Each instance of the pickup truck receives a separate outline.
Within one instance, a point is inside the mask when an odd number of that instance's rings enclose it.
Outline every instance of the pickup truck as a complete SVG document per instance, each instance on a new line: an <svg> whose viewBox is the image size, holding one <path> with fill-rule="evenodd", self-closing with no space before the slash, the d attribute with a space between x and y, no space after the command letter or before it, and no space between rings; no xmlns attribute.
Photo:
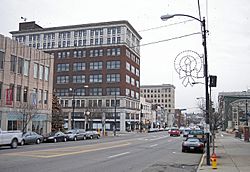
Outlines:
<svg viewBox="0 0 250 172"><path fill-rule="evenodd" d="M22 136L22 132L20 131L2 131L0 127L0 146L4 146L8 145L12 148L17 148L18 144L22 145L22 140L23 142Z"/></svg>

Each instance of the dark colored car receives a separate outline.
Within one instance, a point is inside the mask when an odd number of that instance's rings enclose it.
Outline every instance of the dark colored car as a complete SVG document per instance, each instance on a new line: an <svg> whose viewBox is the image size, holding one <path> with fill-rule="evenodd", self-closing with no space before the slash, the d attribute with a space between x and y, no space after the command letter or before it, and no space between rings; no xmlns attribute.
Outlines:
<svg viewBox="0 0 250 172"><path fill-rule="evenodd" d="M49 136L44 137L44 142L55 142L53 143L60 142L66 142L68 140L68 136L60 131L56 132L52 132L49 134L47 135Z"/></svg>
<svg viewBox="0 0 250 172"><path fill-rule="evenodd" d="M171 136L180 136L180 132L179 129L173 128L168 131L168 132L170 135Z"/></svg>
<svg viewBox="0 0 250 172"><path fill-rule="evenodd" d="M204 131L205 130L191 130L188 135L188 137L194 138L192 137L198 138L201 142L206 143L206 137Z"/></svg>
<svg viewBox="0 0 250 172"><path fill-rule="evenodd" d="M73 130L69 130L65 133L69 138L69 140L77 141L78 140L85 140L87 137L87 135L84 129L71 129Z"/></svg>
<svg viewBox="0 0 250 172"><path fill-rule="evenodd" d="M189 133L190 133L191 129L184 129L183 132L183 137L188 137Z"/></svg>
<svg viewBox="0 0 250 172"><path fill-rule="evenodd" d="M35 144L33 143L39 144L44 141L42 140L44 139L42 135L40 135L35 132L27 132L25 133L24 133L22 137L23 141L22 145L23 144Z"/></svg>
<svg viewBox="0 0 250 172"><path fill-rule="evenodd" d="M93 139L94 138L99 139L100 138L100 134L96 131L87 131L86 133L86 137L89 139Z"/></svg>
<svg viewBox="0 0 250 172"><path fill-rule="evenodd" d="M183 140L182 147L182 152L191 151L195 152L199 152L203 153L204 151L204 143L202 142L197 138L187 138L184 142Z"/></svg>

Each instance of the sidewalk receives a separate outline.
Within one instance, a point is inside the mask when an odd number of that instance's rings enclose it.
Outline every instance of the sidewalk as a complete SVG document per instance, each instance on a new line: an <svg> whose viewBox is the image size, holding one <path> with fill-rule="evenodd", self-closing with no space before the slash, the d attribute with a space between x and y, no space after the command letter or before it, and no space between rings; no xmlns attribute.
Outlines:
<svg viewBox="0 0 250 172"><path fill-rule="evenodd" d="M212 169L212 166L207 166L206 163L206 154L204 154L204 155L201 161L202 161L197 171L200 172L214 171L223 172L249 172L250 170L250 142L245 142L241 139L237 138L234 137L234 134L230 134L222 132L216 135L215 144L215 151L217 158L217 169ZM212 155L212 146L210 150L210 151Z"/></svg>

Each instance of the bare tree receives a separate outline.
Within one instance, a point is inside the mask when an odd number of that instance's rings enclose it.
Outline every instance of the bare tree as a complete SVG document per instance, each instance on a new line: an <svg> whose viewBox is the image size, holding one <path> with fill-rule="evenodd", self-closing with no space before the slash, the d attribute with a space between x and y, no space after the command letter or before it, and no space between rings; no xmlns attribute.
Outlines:
<svg viewBox="0 0 250 172"><path fill-rule="evenodd" d="M27 129L27 127L30 122L36 115L38 111L37 107L33 105L26 103L22 103L20 106L20 111L23 116L23 123L22 132L25 132Z"/></svg>

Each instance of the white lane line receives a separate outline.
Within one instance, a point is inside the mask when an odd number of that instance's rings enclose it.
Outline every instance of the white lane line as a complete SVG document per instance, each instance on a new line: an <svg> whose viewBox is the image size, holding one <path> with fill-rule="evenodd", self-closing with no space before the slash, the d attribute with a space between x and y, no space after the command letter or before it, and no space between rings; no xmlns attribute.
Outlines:
<svg viewBox="0 0 250 172"><path fill-rule="evenodd" d="M107 158L112 158L124 155L131 153L129 152L126 152L122 153L110 156Z"/></svg>
<svg viewBox="0 0 250 172"><path fill-rule="evenodd" d="M148 146L150 147L154 147L158 145L159 144L155 144L153 145Z"/></svg>

